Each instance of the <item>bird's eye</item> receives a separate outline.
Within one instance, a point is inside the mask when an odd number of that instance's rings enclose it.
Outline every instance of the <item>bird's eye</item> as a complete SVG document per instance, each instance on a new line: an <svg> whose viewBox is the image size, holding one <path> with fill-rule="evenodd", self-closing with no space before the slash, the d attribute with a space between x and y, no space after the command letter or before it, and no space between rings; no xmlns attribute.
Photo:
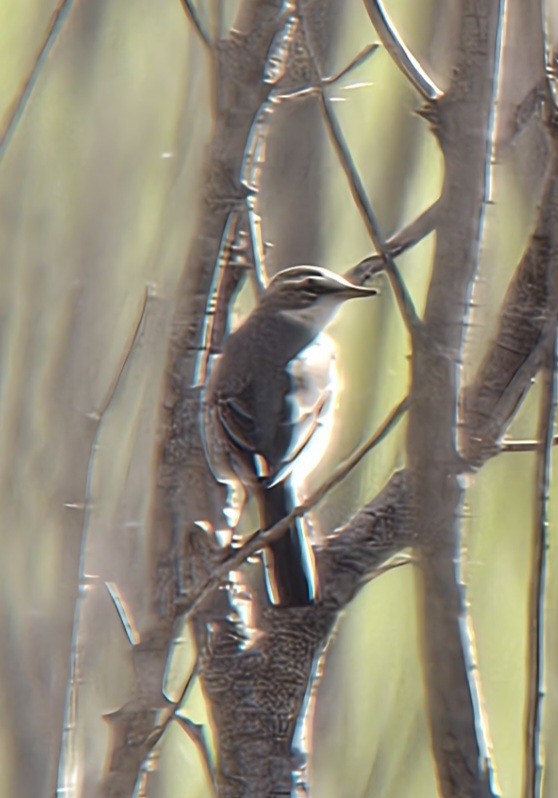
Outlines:
<svg viewBox="0 0 558 798"><path fill-rule="evenodd" d="M312 277L309 278L307 278L303 285L303 291L308 294L317 295L317 281Z"/></svg>

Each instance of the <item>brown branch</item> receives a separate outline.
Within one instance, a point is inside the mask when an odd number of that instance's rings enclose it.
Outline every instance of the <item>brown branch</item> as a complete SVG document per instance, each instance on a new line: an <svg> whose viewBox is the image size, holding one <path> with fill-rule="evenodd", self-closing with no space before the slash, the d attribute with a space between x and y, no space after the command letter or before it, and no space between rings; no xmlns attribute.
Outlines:
<svg viewBox="0 0 558 798"><path fill-rule="evenodd" d="M513 452L531 452L538 451L542 448L544 444L542 441L532 440L510 440L504 440L500 445L500 450L502 453ZM553 436L553 446L558 445L558 435Z"/></svg>
<svg viewBox="0 0 558 798"><path fill-rule="evenodd" d="M377 51L380 46L376 43L375 43L366 47L352 59L345 67L335 74L330 76L325 77L321 80L323 85L333 85L341 80L361 65Z"/></svg>
<svg viewBox="0 0 558 798"><path fill-rule="evenodd" d="M319 97L327 129L333 143L341 165L348 181L352 196L361 214L372 242L382 260L400 311L408 331L412 338L420 325L420 320L413 304L412 300L397 266L381 234L375 214L362 182L354 164L340 126L328 100L321 91Z"/></svg>
<svg viewBox="0 0 558 798"><path fill-rule="evenodd" d="M239 235L248 228L243 221L246 190L241 181L246 143L256 117L272 88L263 81L264 67L272 42L285 21L282 0L245 1L241 6L234 31L216 46L216 58L211 60L217 73L216 120L211 141L207 150L197 235L190 252L177 291L169 351L166 392L163 402L166 414L163 449L157 475L158 491L152 525L153 582L151 591L153 626L132 652L138 680L151 684L150 675L162 668L173 634L178 595L211 571L218 553L195 522L218 528L224 527L223 509L226 504L226 490L215 481L205 461L199 426L199 390L195 386L197 364L205 333L213 347L216 343L216 326L224 327L220 315L208 325L206 311L220 254L229 257L241 240L230 241L225 231L232 217L240 216ZM159 680L158 695L141 695L112 716L113 739L109 769L103 789L103 795L130 796L142 762L159 740L163 730L156 726L164 701ZM217 591L203 607L224 619L230 609L222 592ZM234 291L227 278L224 293ZM239 267L236 279L244 272ZM128 743L131 734L135 744Z"/></svg>
<svg viewBox="0 0 558 798"><path fill-rule="evenodd" d="M255 690L268 694L267 705L276 693L277 682L271 681L265 652L285 637L302 635L300 626L312 628L312 641L305 640L304 651L308 661L297 648L288 648L289 654L273 655L273 663L281 661L283 669L297 671L292 686L292 708L283 704L269 712L268 723L276 723L278 718L287 712L289 719L282 757L291 763L291 753L287 744L294 729L294 723L302 705L314 657L334 624L338 614L364 584L385 568L386 561L411 543L406 474L398 471L391 479L383 491L341 529L327 539L326 545L317 549L316 556L323 592L321 601L310 607L278 610L266 605L259 609L257 625L257 654L265 660L261 668L249 664ZM257 530L228 560L218 562L214 556L211 574L188 607L182 621L192 617L200 650L200 672L205 685L215 679L215 671L223 667L224 655L216 641L222 633L227 656L227 675L245 666L245 643L230 619L233 615L224 591L218 593L225 606L207 603L230 573L241 566L267 542L281 535L293 519L306 513L353 469L360 460L390 432L406 410L407 400L403 400L389 415L373 437L367 441L302 505L268 530ZM212 707L212 715L219 714L223 719L216 727L218 748L227 747L228 718L238 718L243 709L229 692L226 701L220 700L218 707ZM155 731L153 742L158 741L179 710L189 686L186 682L182 694L169 707L165 718ZM220 750L217 781L227 780L223 772L240 766ZM234 749L237 756L242 736L237 721ZM211 627L213 631L211 642L206 641L206 630ZM212 651L202 654L206 642ZM231 795L244 795L231 787ZM245 779L258 777L247 773ZM121 712L116 719L122 722ZM260 782L257 789L265 789Z"/></svg>
<svg viewBox="0 0 558 798"><path fill-rule="evenodd" d="M380 39L397 66L410 81L415 88L428 103L442 98L443 93L430 78L424 69L403 42L396 29L379 0L364 0L364 5Z"/></svg>
<svg viewBox="0 0 558 798"><path fill-rule="evenodd" d="M320 603L301 608L275 608L268 605L254 607L256 629L245 630L229 603L226 610L207 603L194 617L199 652L198 671L211 706L216 732L218 768L213 774L219 794L232 798L243 798L250 786L254 795L270 795L287 789L300 762L291 749L292 735L301 711L315 657L328 638L338 618L339 613L365 583L390 567L390 559L412 543L409 518L413 505L409 502L406 472L394 473L381 493L315 552L324 592ZM152 733L149 747L143 742L143 755L158 741L177 715L189 687L187 682L181 695L165 712L166 718ZM246 752L258 741L258 767L246 768ZM122 738L121 725L126 719L126 707L112 719ZM253 645L247 644L251 632L256 634L257 642Z"/></svg>
<svg viewBox="0 0 558 798"><path fill-rule="evenodd" d="M475 278L483 226L484 206L488 199L488 178L491 152L493 101L497 87L499 42L503 14L500 0L480 4L466 0L459 7L459 32L451 85L446 95L428 109L445 161L445 175L439 209L435 257L424 317L424 327L414 340L412 389L407 439L412 493L416 500L413 514L414 528L417 540L417 584L423 668L425 679L427 712L440 793L446 798L495 796L489 744L480 718L482 702L475 673L474 643L461 570L462 549L461 524L464 489L460 474L462 467L456 449L460 366L468 316L470 291Z"/></svg>
<svg viewBox="0 0 558 798"><path fill-rule="evenodd" d="M404 398L390 413L373 436L364 443L345 461L338 466L334 471L304 502L297 506L285 517L268 529L258 530L248 537L238 549L219 564L215 564L208 579L195 592L194 598L190 601L186 609L186 617L191 616L221 584L226 578L229 572L239 567L268 543L280 537L295 519L304 516L353 470L363 458L385 438L399 421L408 408L408 399Z"/></svg>
<svg viewBox="0 0 558 798"><path fill-rule="evenodd" d="M21 86L20 90L12 102L5 118L2 130L0 130L0 160L2 159L17 128L32 94L43 67L61 31L73 4L73 0L59 0L51 15L47 29L29 74Z"/></svg>
<svg viewBox="0 0 558 798"><path fill-rule="evenodd" d="M438 222L439 206L439 201L436 201L405 227L388 238L385 242L386 249L392 257L396 257L410 249L435 230ZM381 255L374 254L365 258L345 272L344 277L360 285L376 274L384 270L385 266Z"/></svg>
<svg viewBox="0 0 558 798"><path fill-rule="evenodd" d="M209 52L213 52L214 46L209 35L205 29L202 23L198 12L191 0L180 0L182 6L186 15L203 45Z"/></svg>
<svg viewBox="0 0 558 798"><path fill-rule="evenodd" d="M555 231L558 220L558 149L554 156L541 203L536 226L505 297L496 338L491 344L473 382L464 392L465 441L463 448L464 457L473 467L477 467L500 450L500 441L532 383L533 378L539 369L546 340L552 335L552 310L558 298L558 249L554 243Z"/></svg>
<svg viewBox="0 0 558 798"><path fill-rule="evenodd" d="M546 624L548 539L548 508L551 480L552 459L554 440L553 432L558 392L556 315L554 321L554 338L549 338L545 353L547 362L544 374L544 391L542 397L538 436L541 441L537 456L535 521L532 536L532 559L528 615L528 663L527 667L528 679L525 739L526 758L523 794L524 798L540 798L544 764L542 736L542 712L545 689L544 660Z"/></svg>
<svg viewBox="0 0 558 798"><path fill-rule="evenodd" d="M200 619L205 629L211 629L200 649L199 667L205 693L211 703L213 720L218 731L217 754L219 765L217 775L218 794L231 798L290 794L294 772L304 784L305 752L292 752L292 737L302 709L315 658L327 640L338 618L339 612L356 593L361 585L385 568L389 558L409 544L405 474L401 472L394 475L380 494L322 547L317 549L317 561L325 591L321 602L308 607L279 609L264 605L256 611L258 638L253 647L248 644L239 623L232 620L233 614L219 616L204 612ZM258 752L257 762L248 767L244 764L255 746Z"/></svg>

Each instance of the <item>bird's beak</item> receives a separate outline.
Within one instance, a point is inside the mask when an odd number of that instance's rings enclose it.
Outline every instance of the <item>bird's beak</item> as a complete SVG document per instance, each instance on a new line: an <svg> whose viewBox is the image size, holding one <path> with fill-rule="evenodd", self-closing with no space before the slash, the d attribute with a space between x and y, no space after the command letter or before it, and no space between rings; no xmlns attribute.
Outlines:
<svg viewBox="0 0 558 798"><path fill-rule="evenodd" d="M338 297L343 300L360 297L377 295L379 291L375 288L356 284L347 279L343 275L335 274L335 280L337 284L333 292Z"/></svg>
<svg viewBox="0 0 558 798"><path fill-rule="evenodd" d="M348 281L343 281L347 284L340 287L338 295L345 299L355 298L369 296L373 296L378 294L378 290L372 287L354 285Z"/></svg>

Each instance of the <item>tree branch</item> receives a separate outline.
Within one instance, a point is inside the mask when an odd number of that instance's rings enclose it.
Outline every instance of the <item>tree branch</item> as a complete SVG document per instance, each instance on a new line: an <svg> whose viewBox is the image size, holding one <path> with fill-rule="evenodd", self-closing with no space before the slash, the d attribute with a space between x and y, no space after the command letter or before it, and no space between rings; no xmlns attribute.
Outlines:
<svg viewBox="0 0 558 798"><path fill-rule="evenodd" d="M0 160L3 158L32 94L43 67L61 31L73 4L73 0L59 0L50 17L49 24L42 42L36 56L31 70L22 85L19 92L12 102L5 119L0 135Z"/></svg>
<svg viewBox="0 0 558 798"><path fill-rule="evenodd" d="M440 99L443 93L432 80L417 60L407 48L379 0L364 0L364 5L380 39L397 66L410 81L423 98L429 102Z"/></svg>
<svg viewBox="0 0 558 798"><path fill-rule="evenodd" d="M558 251L554 243L556 225L558 221L558 151L554 145L554 153L535 228L507 292L500 315L500 325L495 339L491 344L473 382L464 392L463 404L465 420L463 454L469 465L477 467L500 450L500 440L530 387L533 379L540 367L545 343L553 334L551 313L558 299Z"/></svg>
<svg viewBox="0 0 558 798"><path fill-rule="evenodd" d="M405 227L400 230L386 240L385 245L391 257L396 257L414 246L436 229L438 223L439 201L436 201ZM384 270L385 266L381 255L374 254L365 258L356 265L345 272L344 277L360 285L374 275Z"/></svg>
<svg viewBox="0 0 558 798"><path fill-rule="evenodd" d="M214 46L209 35L202 24L197 10L191 0L180 0L182 6L186 15L203 45L209 52L213 52Z"/></svg>
<svg viewBox="0 0 558 798"><path fill-rule="evenodd" d="M488 199L494 97L498 83L498 61L503 9L496 0L480 5L472 0L465 0L460 6L459 34L452 83L446 95L432 106L429 113L445 159L445 178L440 202L435 260L427 299L423 329L414 341L412 393L407 437L412 493L416 500L414 519L418 559L417 580L423 664L426 686L427 709L440 791L444 798L495 796L490 749L481 718L482 701L476 679L474 645L461 572L463 484L456 444L460 367L472 285L475 278L483 226L484 207Z"/></svg>
<svg viewBox="0 0 558 798"><path fill-rule="evenodd" d="M215 481L205 460L199 427L199 389L195 385L199 354L209 328L211 341L215 343L215 322L207 327L206 307L214 285L215 270L221 254L228 258L238 240L231 241L226 232L240 213L238 232L248 229L242 220L246 191L241 181L246 144L255 119L272 88L263 81L264 67L274 37L285 21L282 0L245 1L241 5L235 30L216 47L217 92L215 125L212 139L206 153L204 187L197 233L178 286L169 349L167 383L163 404L166 414L162 452L157 475L158 490L152 524L152 545L151 560L154 564L151 591L153 626L132 652L140 684L161 666L173 635L178 595L191 584L197 584L214 566L217 553L195 522L218 528L224 527L223 510L226 504L226 489ZM140 693L111 717L113 736L110 764L102 794L113 797L130 795L144 759L148 758L164 730L157 725L161 707L167 703L161 694L159 682L159 696ZM215 592L203 607L224 619L230 609L223 592ZM225 291L231 293L235 288L227 281ZM237 281L244 271L238 269ZM128 743L132 734L135 744Z"/></svg>
<svg viewBox="0 0 558 798"><path fill-rule="evenodd" d="M553 446L554 439L553 432L558 393L556 312L554 318L554 337L549 339L546 349L547 363L539 424L539 435L541 446L538 453L536 475L536 496L535 521L532 536L532 559L529 602L528 645L528 679L525 742L526 757L523 798L539 798L541 794L544 759L542 737L542 714L545 689L545 650L547 587L546 579L549 542L548 537L548 507L550 492Z"/></svg>
<svg viewBox="0 0 558 798"><path fill-rule="evenodd" d="M194 597L188 605L186 611L187 617L192 615L202 605L217 587L226 579L229 572L239 567L267 544L279 538L292 523L296 519L306 514L354 469L363 458L367 454L384 439L399 421L408 408L408 400L406 397L393 409L373 436L361 446L344 462L339 465L330 476L302 504L298 505L285 517L268 529L258 530L248 537L239 548L213 567L209 578L195 592Z"/></svg>
<svg viewBox="0 0 558 798"><path fill-rule="evenodd" d="M315 552L325 595L319 603L303 608L276 608L265 605L256 610L259 638L254 646L247 645L245 636L231 612L226 617L204 612L198 617L205 630L211 629L200 649L199 668L205 692L211 702L213 718L218 729L217 754L219 765L217 776L218 794L229 798L291 794L293 773L304 779L306 751L292 752L292 738L308 688L308 680L316 656L330 635L341 611L364 583L374 576L394 554L409 545L408 504L406 497L406 475L401 472L395 474L380 494L322 547ZM258 753L256 763L250 753L255 747Z"/></svg>

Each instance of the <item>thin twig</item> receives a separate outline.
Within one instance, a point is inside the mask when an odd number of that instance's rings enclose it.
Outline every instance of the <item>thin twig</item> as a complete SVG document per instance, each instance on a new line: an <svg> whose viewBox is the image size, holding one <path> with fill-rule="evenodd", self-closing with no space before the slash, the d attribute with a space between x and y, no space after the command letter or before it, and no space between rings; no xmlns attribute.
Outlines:
<svg viewBox="0 0 558 798"><path fill-rule="evenodd" d="M150 286L147 286L134 331L130 341L126 344L120 364L100 409L89 416L96 420L96 428L92 439L88 458L84 505L85 511L82 522L79 573L79 583L82 586L91 582L86 575L86 554L88 550L91 516L95 458L98 450L99 437L101 433L103 419L115 398L129 364L131 356L136 348L141 337L151 291ZM86 593L81 589L77 596L74 609L70 655L69 677L65 695L64 720L58 767L58 791L63 792L68 778L75 765L74 759L75 733L80 669L80 639L83 609ZM119 613L120 621L124 617Z"/></svg>
<svg viewBox="0 0 558 798"><path fill-rule="evenodd" d="M59 0L50 18L49 24L30 72L21 87L19 93L11 104L0 137L0 160L3 158L32 93L43 66L60 32L74 0Z"/></svg>
<svg viewBox="0 0 558 798"><path fill-rule="evenodd" d="M378 221L352 158L341 129L330 103L324 92L324 84L321 77L317 58L314 53L311 40L303 23L302 25L306 49L319 83L310 89L317 92L320 105L326 123L326 127L347 178L353 198L362 216L375 249L381 256L401 313L411 338L413 338L421 323L406 287L393 258L390 254L382 237Z"/></svg>
<svg viewBox="0 0 558 798"><path fill-rule="evenodd" d="M394 258L415 246L435 229L437 225L439 212L439 200L437 200L405 227L390 237L385 242L386 250ZM347 279L360 284L385 268L384 259L380 254L373 254L360 261L357 265L350 268L344 275Z"/></svg>
<svg viewBox="0 0 558 798"><path fill-rule="evenodd" d="M352 196L362 216L373 244L381 259L388 276L404 321L412 339L421 323L406 287L393 258L381 234L378 221L354 163L337 119L324 92L325 82L321 77L310 39L306 34L306 30L303 25L306 49L318 79L318 83L287 93L279 92L278 97L282 98L303 96L316 93L322 110L328 132L348 181ZM348 70L357 62L362 55L349 65Z"/></svg>
<svg viewBox="0 0 558 798"><path fill-rule="evenodd" d="M379 44L375 43L364 48L339 72L331 76L322 78L322 85L333 85L338 82L348 74L361 65L379 49Z"/></svg>
<svg viewBox="0 0 558 798"><path fill-rule="evenodd" d="M364 5L380 39L397 66L409 80L426 101L431 102L438 100L443 96L442 90L437 86L403 42L399 34L379 0L364 0Z"/></svg>
<svg viewBox="0 0 558 798"><path fill-rule="evenodd" d="M207 48L212 54L214 47L214 45L208 33L205 29L202 23L199 15L191 0L180 0L181 3L186 15L193 26L195 31L200 39L205 48Z"/></svg>
<svg viewBox="0 0 558 798"><path fill-rule="evenodd" d="M501 443L500 448L500 452L529 452L538 451L544 447L544 441L542 442L535 440L506 440ZM554 435L552 439L552 445L554 446L558 445L558 435Z"/></svg>
<svg viewBox="0 0 558 798"><path fill-rule="evenodd" d="M228 572L241 566L245 561L268 543L279 538L295 519L302 516L310 510L331 490L339 483L354 469L367 453L381 442L389 433L409 407L409 400L406 396L390 413L376 432L345 461L336 468L330 477L303 502L295 507L291 512L277 523L267 529L256 531L230 556L216 567L211 576L201 587L194 598L189 604L185 613L185 619L191 616L200 606L213 590L217 588Z"/></svg>
<svg viewBox="0 0 558 798"><path fill-rule="evenodd" d="M552 451L555 438L553 431L558 395L558 337L556 329L550 349L549 367L545 371L545 381L539 428L540 447L537 468L537 515L533 532L533 555L529 602L528 650L528 697L526 729L526 762L523 798L538 798L542 795L543 755L541 735L545 669L544 660L548 534L548 506L551 476Z"/></svg>
<svg viewBox="0 0 558 798"><path fill-rule="evenodd" d="M206 769L207 775L215 791L216 791L216 772L211 750L205 735L203 725L197 724L181 715L174 713L174 717L176 721L182 728L196 746L200 754L201 759Z"/></svg>
<svg viewBox="0 0 558 798"><path fill-rule="evenodd" d="M363 218L372 241L384 264L401 313L412 338L421 323L405 284L384 240L381 235L378 223L371 204L355 166L339 124L328 100L322 92L319 97L327 128L343 169L347 177L353 198Z"/></svg>

